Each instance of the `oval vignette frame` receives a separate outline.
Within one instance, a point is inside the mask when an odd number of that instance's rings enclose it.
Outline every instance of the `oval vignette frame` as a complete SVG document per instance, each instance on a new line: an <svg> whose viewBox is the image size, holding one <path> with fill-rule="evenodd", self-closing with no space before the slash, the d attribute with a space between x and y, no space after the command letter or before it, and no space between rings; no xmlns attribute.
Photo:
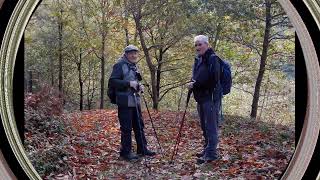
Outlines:
<svg viewBox="0 0 320 180"><path fill-rule="evenodd" d="M278 1L287 14L295 29L301 45L306 65L308 81L307 109L303 127L300 138L291 160L287 168L282 177L282 179L301 179L303 176L306 170L314 152L319 134L320 126L320 114L316 111L320 109L320 70L319 63L315 48L309 33L304 23L296 9L289 0L278 0ZM32 165L27 156L18 133L13 110L13 99L12 89L14 64L20 42L27 24L32 14L40 0L20 0L17 4L12 14L5 32L0 51L0 99L1 117L7 138L10 144L12 150L21 166L30 179L41 179L41 178ZM320 9L316 0L303 0L306 5L315 19L320 30Z"/></svg>

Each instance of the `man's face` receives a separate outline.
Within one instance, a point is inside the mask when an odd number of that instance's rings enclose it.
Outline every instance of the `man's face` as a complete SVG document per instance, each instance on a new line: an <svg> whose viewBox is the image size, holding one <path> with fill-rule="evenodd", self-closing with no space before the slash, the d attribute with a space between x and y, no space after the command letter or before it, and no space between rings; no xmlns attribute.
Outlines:
<svg viewBox="0 0 320 180"><path fill-rule="evenodd" d="M208 44L204 42L198 41L196 41L195 44L195 48L198 55L204 55L208 48Z"/></svg>
<svg viewBox="0 0 320 180"><path fill-rule="evenodd" d="M127 52L126 55L128 60L133 63L137 63L138 61L138 55L139 55L138 51L129 51L131 52Z"/></svg>

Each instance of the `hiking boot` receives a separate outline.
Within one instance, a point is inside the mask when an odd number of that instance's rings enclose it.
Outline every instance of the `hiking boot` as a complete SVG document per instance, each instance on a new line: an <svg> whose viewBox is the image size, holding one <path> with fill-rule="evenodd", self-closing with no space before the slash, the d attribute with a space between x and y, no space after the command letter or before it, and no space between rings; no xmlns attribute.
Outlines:
<svg viewBox="0 0 320 180"><path fill-rule="evenodd" d="M148 150L143 151L145 152L137 151L137 153L138 155L143 156L154 156L157 154L155 152Z"/></svg>
<svg viewBox="0 0 320 180"><path fill-rule="evenodd" d="M218 159L219 158L215 157L211 158L212 157L208 158L210 157L203 157L205 156L202 157L197 159L196 165L197 164L209 163Z"/></svg>
<svg viewBox="0 0 320 180"><path fill-rule="evenodd" d="M129 153L124 155L120 155L120 157L127 161L138 160L139 158L140 157L135 154L131 152Z"/></svg>
<svg viewBox="0 0 320 180"><path fill-rule="evenodd" d="M204 151L203 151L199 153L196 153L195 156L199 158L200 158L204 156Z"/></svg>

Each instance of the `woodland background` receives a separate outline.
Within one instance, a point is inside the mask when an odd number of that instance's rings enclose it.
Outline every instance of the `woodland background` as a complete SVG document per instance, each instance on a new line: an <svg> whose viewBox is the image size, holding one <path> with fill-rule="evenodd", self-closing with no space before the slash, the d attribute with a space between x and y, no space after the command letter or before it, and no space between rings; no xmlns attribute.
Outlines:
<svg viewBox="0 0 320 180"><path fill-rule="evenodd" d="M262 154L270 154L269 149L278 149L270 155L279 153L281 161L287 161L293 151L295 102L295 41L295 32L287 16L277 1L269 0L138 0L131 1L123 0L43 0L31 18L25 32L25 103L26 137L25 146L34 165L43 177L52 177L61 172L60 176L89 177L90 173L77 169L75 164L81 164L79 157L81 153L85 154L84 147L90 146L90 153L96 151L96 146L88 144L99 143L104 138L111 138L110 142L119 139L118 125L115 112L116 106L112 105L106 95L107 81L112 69L112 66L123 53L123 48L130 43L141 48L139 66L143 76L146 89L145 96L150 107L163 143L170 149L186 99L186 91L185 83L191 78L191 69L195 55L193 39L194 35L203 34L209 36L209 42L218 55L229 62L232 68L233 84L231 93L223 98L224 125L221 129L223 160L230 162L230 147L236 147L237 143L230 145L236 138L243 142L245 135L258 133L258 135L248 139L251 156L257 158L253 162L262 157L251 152L250 148L256 148L260 141L269 144L260 148ZM195 137L186 135L186 139L201 139L200 130L197 124L196 104L193 99L190 104L186 128L193 132L195 127L199 132L199 136ZM187 140L180 157L188 157L187 150L200 148L202 142L194 142L188 145ZM240 166L238 167L224 167L228 173L216 175L236 175L248 168ZM194 176L195 173L204 173L203 169L196 167L184 174L175 173L173 177ZM278 177L280 172L285 167L276 162L272 164L276 170L270 170L272 176ZM110 153L117 150L119 141L105 146L112 147ZM57 164L47 164L48 156L52 157ZM252 175L268 177L267 171ZM279 144L269 142L268 137L274 137ZM154 138L150 137L151 144L157 149ZM106 135L114 131L118 135L110 137ZM117 170L113 177L122 177ZM150 159L157 167L166 169ZM106 177L103 175L91 174L94 177ZM91 137L97 136L100 132L100 140ZM144 113L144 119L148 122L148 116ZM185 166L185 162L181 162L181 168ZM99 126L104 128L102 135ZM210 175L196 174L200 177ZM171 118L175 119L170 126ZM72 154L80 150L80 154ZM78 157L77 161L71 157ZM85 131L91 132L84 135ZM263 165L269 164L262 161ZM101 158L101 154L95 158Z"/></svg>

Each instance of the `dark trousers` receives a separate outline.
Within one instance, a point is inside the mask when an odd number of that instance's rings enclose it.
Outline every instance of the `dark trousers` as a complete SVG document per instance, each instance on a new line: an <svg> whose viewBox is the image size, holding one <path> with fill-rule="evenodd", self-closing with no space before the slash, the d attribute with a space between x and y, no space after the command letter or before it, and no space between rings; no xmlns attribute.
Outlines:
<svg viewBox="0 0 320 180"><path fill-rule="evenodd" d="M204 156L207 158L217 158L217 154L218 134L218 130L219 110L219 106L220 102L216 101L214 102L210 101L207 101L202 103L198 103L197 107L200 118L201 129L202 129L205 142Z"/></svg>
<svg viewBox="0 0 320 180"><path fill-rule="evenodd" d="M120 155L126 155L131 152L132 144L131 132L133 128L135 137L137 144L137 153L142 152L147 149L147 143L144 132L144 125L143 121L141 117L141 110L139 106L138 110L139 108L139 115L137 115L137 112L135 107L118 107L118 116L120 124L121 136L121 144Z"/></svg>

